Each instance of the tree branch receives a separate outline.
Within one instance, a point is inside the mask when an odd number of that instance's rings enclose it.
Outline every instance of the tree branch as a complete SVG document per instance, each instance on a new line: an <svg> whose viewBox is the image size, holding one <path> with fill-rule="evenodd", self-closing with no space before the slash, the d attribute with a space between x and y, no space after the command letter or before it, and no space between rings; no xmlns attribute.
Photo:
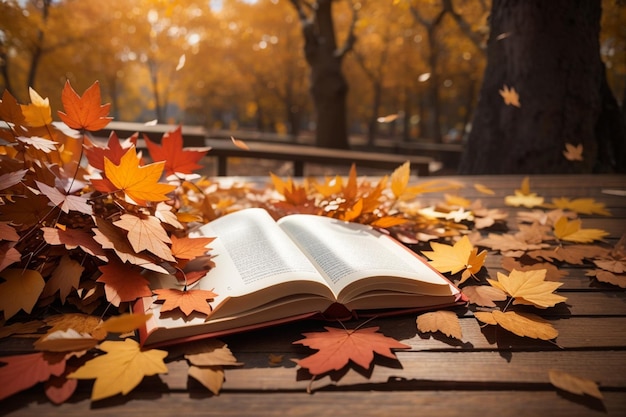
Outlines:
<svg viewBox="0 0 626 417"><path fill-rule="evenodd" d="M353 3L352 6L353 16L352 14L352 19L346 39L342 48L335 52L335 56L339 58L343 58L350 50L352 50L356 41L355 29L358 18L358 10L360 6L360 3Z"/></svg>

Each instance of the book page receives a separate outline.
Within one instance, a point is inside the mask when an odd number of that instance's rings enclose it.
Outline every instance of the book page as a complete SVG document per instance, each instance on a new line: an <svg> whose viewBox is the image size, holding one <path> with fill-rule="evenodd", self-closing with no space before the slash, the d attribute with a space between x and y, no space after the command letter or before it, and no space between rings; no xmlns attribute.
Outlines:
<svg viewBox="0 0 626 417"><path fill-rule="evenodd" d="M425 295L451 295L450 283L407 249L403 247L393 240L368 226L345 222L320 216L304 215L290 215L277 222L323 271L329 285L340 302L347 302L354 297L366 291L375 291L379 289L396 290L402 292L418 292ZM386 277L385 280L373 280L352 285L364 277ZM393 277L401 278L394 281ZM338 295L343 291L342 298Z"/></svg>

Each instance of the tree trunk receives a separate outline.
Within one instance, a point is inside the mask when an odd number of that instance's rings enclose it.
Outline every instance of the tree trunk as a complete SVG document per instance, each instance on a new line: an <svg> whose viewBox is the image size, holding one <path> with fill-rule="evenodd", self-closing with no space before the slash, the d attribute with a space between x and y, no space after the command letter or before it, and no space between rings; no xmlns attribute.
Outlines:
<svg viewBox="0 0 626 417"><path fill-rule="evenodd" d="M27 88L30 87L35 88L35 82L38 69L41 58L44 52L44 47L43 49L45 35L44 28L49 16L49 10L52 0L45 0L41 3L42 11L42 27L39 28L37 34L37 39L32 56L27 80Z"/></svg>
<svg viewBox="0 0 626 417"><path fill-rule="evenodd" d="M599 37L601 10L600 1L576 0L493 0L491 15L491 31L487 52L487 65L472 128L459 170L465 174L543 173L586 173L598 171L624 170L624 119L615 116L620 113L614 99L606 86L606 76L599 52ZM505 85L519 92L520 108L505 104L499 92ZM574 145L583 144L583 161L571 161L565 158L563 152L567 143Z"/></svg>

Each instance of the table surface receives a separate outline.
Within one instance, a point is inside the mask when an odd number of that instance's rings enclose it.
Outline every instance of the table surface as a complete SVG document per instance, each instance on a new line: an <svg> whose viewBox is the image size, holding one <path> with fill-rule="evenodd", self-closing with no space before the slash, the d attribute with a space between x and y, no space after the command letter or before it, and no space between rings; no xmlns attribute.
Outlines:
<svg viewBox="0 0 626 417"><path fill-rule="evenodd" d="M565 305L547 310L544 316L560 331L556 343L519 337L493 326L482 327L469 310L459 310L463 338L460 342L441 335L417 333L414 315L375 319L370 324L380 327L381 332L411 346L409 350L397 352L398 361L375 358L373 367L366 371L351 366L345 373L327 376L314 382L312 395L306 392L309 380L291 359L304 357L312 352L293 342L302 338L302 332L322 330L321 322L301 322L222 338L243 366L227 368L222 392L216 397L187 376L187 365L182 361L170 363L168 375L148 377L131 394L90 402L91 381L80 381L78 389L68 403L57 406L47 400L40 385L0 402L0 415L31 416L116 415L184 416L207 415L234 416L322 416L383 416L387 415L458 416L626 416L626 292L619 287L600 283L584 274L591 266L559 265L568 273L557 293L568 297ZM605 204L613 216L581 215L584 227L603 229L611 233L605 241L613 246L626 231L626 197L613 191L626 191L626 176L604 176L530 176L531 190L544 197L593 198ZM472 199L481 199L487 208L499 208L508 212L509 231L516 231L516 212L529 209L504 206L504 198L520 186L522 176L448 177L466 185L457 194ZM548 369L556 369L597 382L604 397L601 401L589 396L578 396L557 389L549 383ZM490 277L502 270L500 254L490 251L486 266ZM494 196L479 193L474 187L477 182L495 190ZM0 346L1 354L10 354L15 344L4 341ZM442 200L442 194L429 194L421 198L426 202ZM270 360L271 355L284 355L282 361L275 365Z"/></svg>

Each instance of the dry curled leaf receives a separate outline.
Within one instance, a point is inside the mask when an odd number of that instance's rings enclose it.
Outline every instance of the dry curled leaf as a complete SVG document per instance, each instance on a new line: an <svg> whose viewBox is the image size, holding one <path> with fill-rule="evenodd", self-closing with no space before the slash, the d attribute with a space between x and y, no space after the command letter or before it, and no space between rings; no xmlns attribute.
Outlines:
<svg viewBox="0 0 626 417"><path fill-rule="evenodd" d="M457 314L451 311L439 310L440 311L429 312L419 315L416 320L417 327L420 332L435 332L439 331L449 337L452 337L459 340L462 340L462 332L459 320Z"/></svg>
<svg viewBox="0 0 626 417"><path fill-rule="evenodd" d="M474 285L470 286L466 286L461 291L469 298L469 302L483 307L496 307L495 301L503 301L507 299L506 293L500 289L487 285Z"/></svg>
<svg viewBox="0 0 626 417"><path fill-rule="evenodd" d="M549 369L549 377L551 384L560 389L578 395L589 395L598 399L603 399L603 395L600 391L597 383L591 380L573 375L572 374L554 369Z"/></svg>
<svg viewBox="0 0 626 417"><path fill-rule="evenodd" d="M549 322L538 316L530 313L521 313L513 311L501 312L503 311L495 310L490 312L475 312L474 316L481 322L492 325L499 325L503 328L521 337L527 337L544 340L550 340L554 339L558 336L558 332Z"/></svg>

